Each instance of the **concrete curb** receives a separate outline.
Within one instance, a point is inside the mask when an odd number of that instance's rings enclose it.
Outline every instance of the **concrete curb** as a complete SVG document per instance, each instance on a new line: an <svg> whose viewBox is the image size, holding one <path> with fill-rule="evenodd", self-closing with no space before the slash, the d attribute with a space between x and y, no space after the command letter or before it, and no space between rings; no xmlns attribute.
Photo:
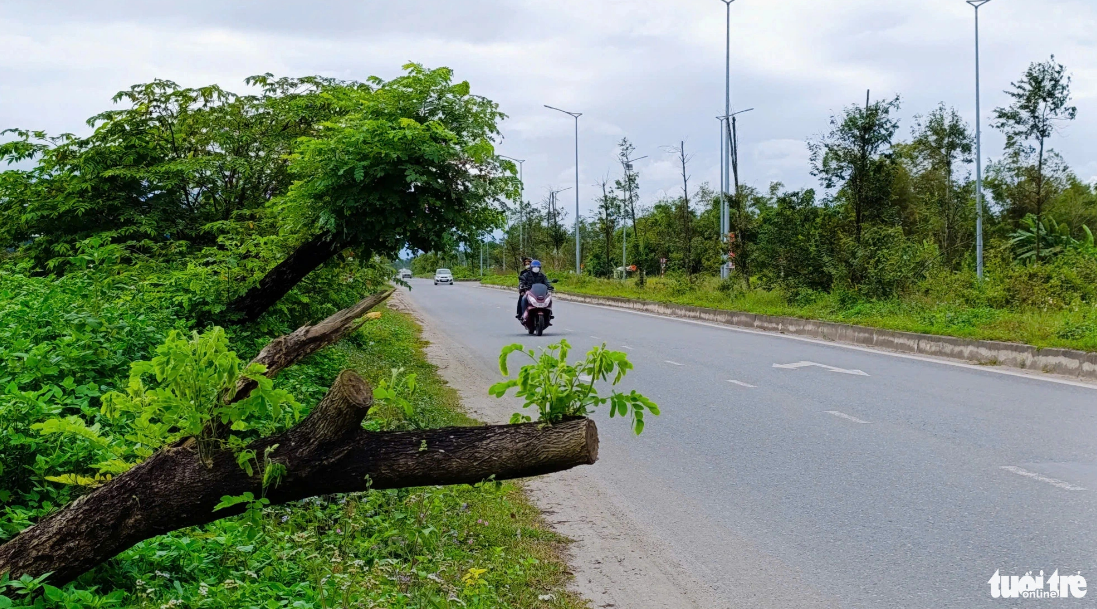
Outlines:
<svg viewBox="0 0 1097 609"><path fill-rule="evenodd" d="M601 297L559 292L555 295L561 300L633 310L676 318L701 320L712 323L814 338L899 352L962 360L982 364L999 365L1097 381L1097 353L1057 348L1039 348L1024 344L970 339L897 331L841 323L763 315L659 302L613 297ZM511 287L488 285L480 283L480 287L515 291Z"/></svg>

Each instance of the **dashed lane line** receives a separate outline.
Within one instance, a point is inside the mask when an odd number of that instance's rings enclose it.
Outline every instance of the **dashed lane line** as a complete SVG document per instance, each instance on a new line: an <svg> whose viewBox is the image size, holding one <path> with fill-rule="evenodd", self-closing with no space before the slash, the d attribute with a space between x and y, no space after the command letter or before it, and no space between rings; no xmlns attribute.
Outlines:
<svg viewBox="0 0 1097 609"><path fill-rule="evenodd" d="M828 414L859 424L869 424L869 422L838 411L824 411Z"/></svg>

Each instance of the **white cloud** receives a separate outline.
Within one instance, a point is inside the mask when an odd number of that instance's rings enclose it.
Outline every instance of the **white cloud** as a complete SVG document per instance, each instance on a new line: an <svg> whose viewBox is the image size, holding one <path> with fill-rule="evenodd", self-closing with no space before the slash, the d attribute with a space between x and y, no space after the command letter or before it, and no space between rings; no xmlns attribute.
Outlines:
<svg viewBox="0 0 1097 609"><path fill-rule="evenodd" d="M679 190L680 175L661 147L684 140L695 153L691 183L718 182L718 138L714 116L722 112L724 88L724 5L712 0L493 0L458 2L442 0L320 0L310 3L270 0L258 11L253 3L228 0L192 0L184 4L141 0L54 1L0 3L0 128L20 126L81 133L84 119L104 109L115 91L160 76L191 86L214 82L238 91L245 76L268 71L283 75L322 74L351 79L394 76L406 60L451 67L479 93L498 101L508 116L501 153L526 159L527 193L543 193L550 183L568 185L574 180L574 136L569 119L542 107L546 103L585 113L580 120L580 197L585 210L595 195L594 180L620 174L613 147L626 134L648 159L640 163L642 196L648 201ZM740 121L742 183L760 186L777 179L792 188L813 185L803 141L826 128L829 115L873 92L874 98L903 94L902 135L909 133L910 118L944 100L974 121L972 9L959 0L925 0L883 3L876 0L783 0L779 2L737 2L732 5L732 98L735 108L756 107ZM1097 174L1092 146L1097 134L1097 4L1091 0L1043 0L1039 3L1001 0L982 8L985 153L997 157L1002 141L986 124L994 106L1006 103L1002 91L1031 62L1054 55L1072 71L1079 119L1052 142L1081 175Z"/></svg>

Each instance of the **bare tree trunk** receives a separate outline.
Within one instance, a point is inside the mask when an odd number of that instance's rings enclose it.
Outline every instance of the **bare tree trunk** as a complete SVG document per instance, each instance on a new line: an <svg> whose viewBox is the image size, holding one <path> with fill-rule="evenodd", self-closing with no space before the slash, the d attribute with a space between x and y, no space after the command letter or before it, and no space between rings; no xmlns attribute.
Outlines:
<svg viewBox="0 0 1097 609"><path fill-rule="evenodd" d="M690 204L689 199L687 165L691 157L686 155L684 147L684 141L682 141L678 150L679 158L681 165L681 173L683 181L683 216L685 239L685 259L687 276L692 279L692 239L691 229L692 229Z"/></svg>

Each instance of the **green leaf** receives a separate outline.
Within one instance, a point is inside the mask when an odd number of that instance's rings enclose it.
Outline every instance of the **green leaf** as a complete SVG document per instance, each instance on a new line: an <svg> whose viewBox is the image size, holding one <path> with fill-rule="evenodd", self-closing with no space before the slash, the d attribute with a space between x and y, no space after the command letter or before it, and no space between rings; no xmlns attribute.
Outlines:
<svg viewBox="0 0 1097 609"><path fill-rule="evenodd" d="M507 366L507 360L510 354L516 351L520 351L524 350L524 346L516 343L504 347L501 352L499 358L499 367L501 372L504 377L509 376L509 372Z"/></svg>
<svg viewBox="0 0 1097 609"><path fill-rule="evenodd" d="M255 501L254 494L250 492L246 492L241 495L231 496L228 495L222 496L221 501L214 507L214 511L217 511L243 503L251 503Z"/></svg>
<svg viewBox="0 0 1097 609"><path fill-rule="evenodd" d="M493 384L488 390L490 396L502 398L504 396L507 390L518 385L520 380L516 379L512 379Z"/></svg>

